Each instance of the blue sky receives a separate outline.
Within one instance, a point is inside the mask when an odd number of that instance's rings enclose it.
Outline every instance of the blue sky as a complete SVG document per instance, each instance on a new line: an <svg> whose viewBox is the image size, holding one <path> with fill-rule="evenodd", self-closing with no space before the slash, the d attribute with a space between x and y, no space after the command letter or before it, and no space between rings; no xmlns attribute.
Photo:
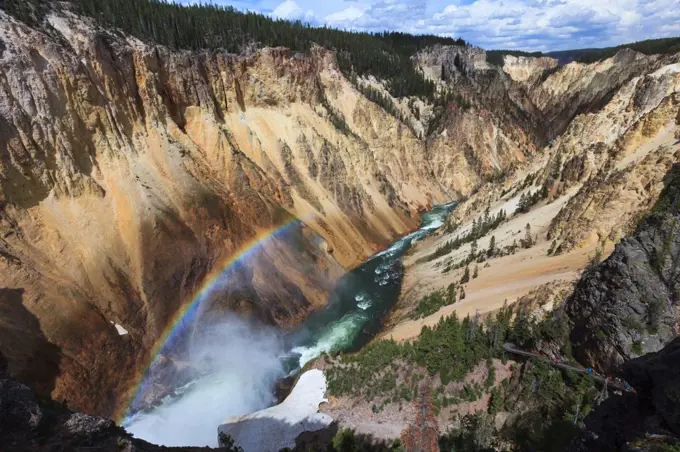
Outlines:
<svg viewBox="0 0 680 452"><path fill-rule="evenodd" d="M256 11L276 17L293 20L299 19L317 25L325 24L339 28L371 31L394 30L415 33L426 33L463 38L486 49L559 50L589 47L603 47L650 38L680 36L680 0L442 0L234 0L212 0L216 3L232 5L238 9Z"/></svg>

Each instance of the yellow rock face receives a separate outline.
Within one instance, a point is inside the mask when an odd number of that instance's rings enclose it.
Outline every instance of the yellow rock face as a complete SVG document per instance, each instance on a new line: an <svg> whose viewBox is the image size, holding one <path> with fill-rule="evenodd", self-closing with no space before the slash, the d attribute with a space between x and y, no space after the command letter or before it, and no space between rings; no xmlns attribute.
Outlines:
<svg viewBox="0 0 680 452"><path fill-rule="evenodd" d="M174 52L110 34L72 16L51 16L52 37L25 26L0 12L0 193L0 279L2 351L9 359L12 372L57 399L67 398L73 408L109 416L149 360L149 352L175 316L206 283L206 277L241 254L244 247L296 218L301 221L263 243L231 269L225 288L208 301L213 309L234 310L283 327L295 325L307 313L323 305L337 277L398 237L418 226L417 211L466 191L435 180L426 146L402 123L359 94L337 69L334 54L318 48L305 57L283 49L268 49L242 57L216 52ZM130 333L119 336L115 323ZM338 120L347 124L342 132Z"/></svg>
<svg viewBox="0 0 680 452"><path fill-rule="evenodd" d="M449 218L447 226L431 237L417 244L404 260L405 270L400 299L391 317L392 327L382 335L402 341L416 337L424 325L433 326L443 317L455 312L459 317L489 313L501 308L505 302L512 304L537 288L545 289L557 281L574 282L599 250L605 258L623 237L633 232L640 218L654 205L664 186L664 177L680 158L680 55L648 56L622 51L613 58L589 65L573 63L560 68L542 81L529 82L540 96L546 95L542 107L546 123L553 122L552 115L560 111L558 124L566 121L575 107L566 101L577 103L594 101L591 112L580 114L568 122L564 131L525 163L521 164L502 181L487 184L459 205ZM502 209L507 213L508 221L474 241L480 250L489 249L492 236L495 247L506 247L522 239L528 224L535 240L532 248L470 264L470 272L478 265L480 276L465 284L466 297L422 319L412 319L415 308L422 297L460 283L465 267L457 268L471 254L472 242L448 252L436 253L456 238L464 236L484 215L487 208L493 216ZM526 212L517 210L521 196L544 190L546 196ZM542 297L546 305L552 302L549 297ZM604 100L597 100L605 92L609 93Z"/></svg>

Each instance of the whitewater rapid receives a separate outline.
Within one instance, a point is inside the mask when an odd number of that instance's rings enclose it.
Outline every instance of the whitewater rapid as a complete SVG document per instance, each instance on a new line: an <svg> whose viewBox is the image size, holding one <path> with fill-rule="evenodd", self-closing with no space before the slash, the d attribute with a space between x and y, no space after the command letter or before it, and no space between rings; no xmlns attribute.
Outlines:
<svg viewBox="0 0 680 452"><path fill-rule="evenodd" d="M217 446L216 428L230 417L243 415L266 408L275 403L273 389L277 379L297 373L306 363L325 353L359 350L381 330L383 320L398 298L403 273L401 257L412 245L443 225L454 203L436 207L422 215L422 227L396 241L383 251L374 255L362 265L341 278L325 309L311 315L296 331L285 333L259 325L250 324L232 316L214 325L209 333L192 340L192 362L211 363L210 369L201 369L205 375L174 392L175 396L166 398L161 404L149 410L137 413L124 421L123 426L135 436L156 444L171 446Z"/></svg>

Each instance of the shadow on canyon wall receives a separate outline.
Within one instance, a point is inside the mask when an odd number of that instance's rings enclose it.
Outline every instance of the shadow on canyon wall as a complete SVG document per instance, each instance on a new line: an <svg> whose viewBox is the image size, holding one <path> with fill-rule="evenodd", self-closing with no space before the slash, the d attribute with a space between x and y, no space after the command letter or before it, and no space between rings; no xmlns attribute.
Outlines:
<svg viewBox="0 0 680 452"><path fill-rule="evenodd" d="M0 288L0 352L5 357L9 374L32 387L39 393L49 395L55 387L55 381L59 374L61 357L60 348L48 340L43 333L37 318L23 305L24 288Z"/></svg>

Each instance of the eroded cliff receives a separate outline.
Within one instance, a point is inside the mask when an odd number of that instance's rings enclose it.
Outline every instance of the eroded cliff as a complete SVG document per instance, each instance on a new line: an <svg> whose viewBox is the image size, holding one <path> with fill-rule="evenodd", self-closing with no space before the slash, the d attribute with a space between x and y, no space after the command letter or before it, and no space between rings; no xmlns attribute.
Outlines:
<svg viewBox="0 0 680 452"><path fill-rule="evenodd" d="M665 178L665 188L653 211L642 221L634 235L623 240L607 260L584 275L566 305L566 310L573 323L571 338L574 356L581 362L609 374L613 373L622 363L645 354L659 351L679 334L677 305L680 301L680 274L677 269L680 258L680 241L678 237L680 178L680 168L676 165Z"/></svg>
<svg viewBox="0 0 680 452"><path fill-rule="evenodd" d="M3 42L0 114L2 252L3 322L12 340L2 342L12 370L39 388L88 412L110 414L152 346L180 306L193 298L208 273L240 253L243 247L296 218L302 219L262 245L247 261L230 269L229 288L212 301L214 308L247 312L269 323L293 326L304 313L323 305L333 282L343 271L417 225L415 211L445 197L439 186L426 178L424 147L396 121L356 93L334 68L333 55L320 49L305 57L282 49L268 49L243 58L221 53L176 52L112 34L74 16L51 16L48 31L30 28L0 12L0 38ZM331 123L335 115L345 115L352 132L343 133ZM32 360L47 353L42 372L35 368ZM130 333L120 336L113 324L119 324Z"/></svg>
<svg viewBox="0 0 680 452"><path fill-rule="evenodd" d="M407 319L387 333L396 339L417 337L423 325L435 325L441 317L455 312L460 315L491 312L522 297L534 288L555 280L575 281L591 259L605 257L622 238L632 233L638 221L655 203L664 186L664 177L680 156L680 143L677 139L680 83L679 56L648 56L622 51L621 55L590 65L575 63L554 69L543 69L540 62L525 63L544 75L532 83L548 87L562 77L564 84L550 91L554 94L545 105L536 103L531 111L507 100L527 98L527 84L511 79L512 75L493 75L507 87L505 102L546 127L551 127L550 111L577 94L585 110L568 123L564 132L536 151L527 153L527 159L485 183L453 212L444 228L434 237L418 245L405 260L406 272L399 305L393 316L394 323L413 315L413 309L423 297L454 285L465 285L465 299L450 304L423 319ZM469 281L462 282L467 268ZM573 113L563 110L564 119ZM603 105L601 95L609 92Z"/></svg>
<svg viewBox="0 0 680 452"><path fill-rule="evenodd" d="M334 53L318 47L303 55L281 48L268 48L238 56L224 52L171 50L100 28L91 21L65 11L50 14L41 26L28 26L0 11L0 282L3 304L2 328L9 339L1 344L13 372L40 390L87 412L111 415L149 359L148 353L178 311L195 297L209 274L224 270L229 283L204 303L212 309L236 311L282 327L293 326L307 313L322 306L337 277L397 237L417 226L417 210L471 192L486 174L490 175L526 158L514 140L504 138L498 145L493 124L477 139L448 156L445 145L428 146L411 128L366 98L338 70ZM474 109L449 128L476 133ZM224 268L260 238L271 236L244 260ZM513 132L529 143L534 139L512 124ZM436 176L455 163L457 173L447 177ZM271 231L289 225L275 236Z"/></svg>

